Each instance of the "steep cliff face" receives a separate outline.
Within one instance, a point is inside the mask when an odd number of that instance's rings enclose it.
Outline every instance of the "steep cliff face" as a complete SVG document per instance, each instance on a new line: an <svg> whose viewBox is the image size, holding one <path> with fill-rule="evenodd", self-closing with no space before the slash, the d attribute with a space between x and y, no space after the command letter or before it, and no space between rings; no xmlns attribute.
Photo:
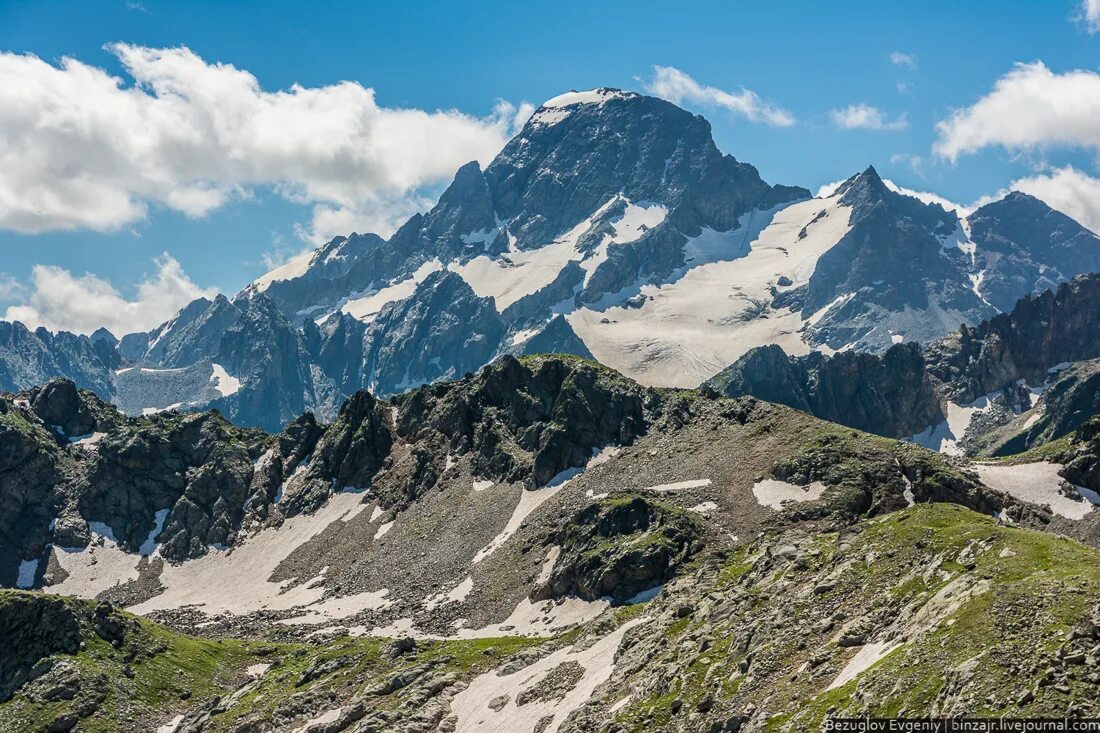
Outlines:
<svg viewBox="0 0 1100 733"><path fill-rule="evenodd" d="M762 347L751 352L707 383L713 388L730 395L748 394L795 407L832 421L891 437L908 437L950 418L951 404L958 408L986 400L1001 413L983 415L985 436L969 435L972 450L997 453L1021 449L1065 435L1095 412L1095 381L1088 366L1065 371L1071 363L1100 358L1100 343L1090 336L1100 325L1100 275L1085 275L1039 295L1021 299L1012 310L972 327L964 326L957 332L927 346L899 343L880 355L844 352L829 356L816 353L790 358L777 347ZM1031 411L1037 395L1042 394L1040 406ZM1013 423L1014 413L1028 413ZM961 433L952 437L961 441L965 436Z"/></svg>
<svg viewBox="0 0 1100 733"><path fill-rule="evenodd" d="M921 348L915 343L895 345L881 355L857 352L842 352L829 357L817 352L801 358L790 358L777 346L759 347L708 382L708 386L730 395L751 395L806 411L819 417L870 432L893 436L911 435L943 419L933 380L929 374Z"/></svg>

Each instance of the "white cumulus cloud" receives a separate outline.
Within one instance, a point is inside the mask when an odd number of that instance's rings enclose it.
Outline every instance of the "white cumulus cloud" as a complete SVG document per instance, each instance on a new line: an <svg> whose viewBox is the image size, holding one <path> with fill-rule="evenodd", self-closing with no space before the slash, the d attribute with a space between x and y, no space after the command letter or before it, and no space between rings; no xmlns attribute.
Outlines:
<svg viewBox="0 0 1100 733"><path fill-rule="evenodd" d="M1100 0L1082 0L1079 10L1078 18L1084 25L1088 33L1093 34L1100 32Z"/></svg>
<svg viewBox="0 0 1100 733"><path fill-rule="evenodd" d="M917 68L917 59L915 55L910 54L897 51L893 51L889 57L890 61L893 65L905 67L914 70Z"/></svg>
<svg viewBox="0 0 1100 733"><path fill-rule="evenodd" d="M874 106L861 103L850 105L842 109L833 109L828 113L833 124L842 129L896 130L905 129L909 124L904 114L890 121L886 114Z"/></svg>
<svg viewBox="0 0 1100 733"><path fill-rule="evenodd" d="M487 116L477 117L452 110L432 111L380 106L372 89L350 80L319 87L292 86L287 90L264 91L253 74L228 64L208 62L185 47L157 49L116 43L107 48L117 56L129 78L123 79L73 58L63 58L56 66L30 54L0 53L0 228L30 233L66 229L113 230L143 218L152 203L198 218L259 186L272 186L290 200L319 207L324 212L345 210L361 213L360 219L381 225L412 212L392 210L412 201L419 187L444 183L465 161L489 162L531 110L502 102Z"/></svg>
<svg viewBox="0 0 1100 733"><path fill-rule="evenodd" d="M972 105L958 110L935 126L938 136L933 148L937 154L952 161L962 155L976 152L987 147L1001 147L1015 151L1053 146L1077 147L1100 151L1100 74L1087 70L1074 70L1059 74L1038 61L1033 63L1019 64L995 83L993 90Z"/></svg>
<svg viewBox="0 0 1100 733"><path fill-rule="evenodd" d="M107 281L90 273L75 275L68 270L55 266L37 265L33 268L30 286L20 289L21 304L8 307L2 319L8 321L20 321L32 329L42 325L52 331L64 330L88 334L100 327L105 327L117 336L132 332L148 330L167 320L186 304L199 297L214 297L216 290L199 288L184 272L178 261L165 253L155 260L156 273L138 284L134 299L126 299Z"/></svg>
<svg viewBox="0 0 1100 733"><path fill-rule="evenodd" d="M753 122L778 127L789 127L797 122L790 112L762 99L756 92L743 88L735 93L714 87L702 85L689 75L674 67L655 66L652 78L644 84L644 89L651 94L678 105L687 103L720 108Z"/></svg>

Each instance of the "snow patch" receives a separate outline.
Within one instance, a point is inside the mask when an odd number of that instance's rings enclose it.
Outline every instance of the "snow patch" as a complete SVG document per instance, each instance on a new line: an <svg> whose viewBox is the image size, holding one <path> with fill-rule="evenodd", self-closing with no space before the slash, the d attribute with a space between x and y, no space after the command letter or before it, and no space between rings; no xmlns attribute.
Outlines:
<svg viewBox="0 0 1100 733"><path fill-rule="evenodd" d="M1018 499L1041 505L1048 505L1053 512L1069 519L1080 520L1092 512L1100 497L1094 492L1077 490L1082 494L1082 499L1075 500L1061 494L1059 489L1064 480L1057 472L1063 467L1059 464L1044 462L1015 465L1001 465L979 464L974 466L984 484L992 488L1006 493Z"/></svg>
<svg viewBox="0 0 1100 733"><path fill-rule="evenodd" d="M31 560L22 560L18 568L16 584L16 588L23 589L29 589L34 586L35 578L40 560L36 558Z"/></svg>
<svg viewBox="0 0 1100 733"><path fill-rule="evenodd" d="M531 490L521 488L519 500L513 512L504 529L487 545L477 552L473 560L474 565L479 563L504 544L519 528L525 519L540 506L555 495L576 475L580 473L581 469L571 469L560 474L545 487ZM555 482L567 473L572 475Z"/></svg>
<svg viewBox="0 0 1100 733"><path fill-rule="evenodd" d="M391 530L395 523L394 519L379 526L374 535L374 539L377 540L384 536Z"/></svg>
<svg viewBox="0 0 1100 733"><path fill-rule="evenodd" d="M767 479L756 483L752 486L752 492L758 504L777 510L782 510L788 502L805 502L819 499L823 494L826 488L824 484L817 481L806 486L800 486L773 479Z"/></svg>
<svg viewBox="0 0 1100 733"><path fill-rule="evenodd" d="M365 322L371 322L386 304L407 298L415 292L417 286L422 282L432 273L444 269L442 264L437 258L423 264L409 277L401 281L389 285L367 295L348 301L341 307L341 311L350 315L355 318Z"/></svg>
<svg viewBox="0 0 1100 733"><path fill-rule="evenodd" d="M138 554L144 556L152 555L156 551L157 547L156 538L161 534L165 522L171 508L166 508L161 510L156 511L154 515L154 521L155 525L139 548Z"/></svg>
<svg viewBox="0 0 1100 733"><path fill-rule="evenodd" d="M835 689L844 685L851 681L883 659L900 645L884 642L863 645L859 650L849 661L828 687L827 690Z"/></svg>
<svg viewBox="0 0 1100 733"><path fill-rule="evenodd" d="M179 714L156 729L156 733L175 733L184 718L184 714Z"/></svg>
<svg viewBox="0 0 1100 733"><path fill-rule="evenodd" d="M562 548L557 545L553 545L550 549L547 554L536 582L536 586L541 586L545 584L550 580L552 573L557 561L560 556Z"/></svg>
<svg viewBox="0 0 1100 733"><path fill-rule="evenodd" d="M625 601L625 605L631 605L648 602L657 596L662 589L661 584L652 588L640 591Z"/></svg>
<svg viewBox="0 0 1100 733"><path fill-rule="evenodd" d="M990 393L964 405L947 402L947 419L939 424L931 426L922 432L904 439L923 447L950 455L962 455L962 450L958 445L975 416L989 410L993 405L993 398L997 393Z"/></svg>
<svg viewBox="0 0 1100 733"><path fill-rule="evenodd" d="M224 367L216 363L212 363L212 374L210 378L210 382L216 391L223 396L229 396L238 392L241 386L241 381L237 378L230 375Z"/></svg>
<svg viewBox="0 0 1100 733"><path fill-rule="evenodd" d="M268 579L285 559L337 521L346 521L348 515L358 511L361 497L356 493L337 492L316 512L288 518L280 528L265 528L228 550L212 550L202 557L177 564L165 564L159 579L165 590L160 594L127 610L141 615L186 606L195 606L208 615L223 613L240 615L262 610L282 611L301 608L308 617L311 607L327 619L343 618L377 600L377 594L361 594L323 600L324 584L292 580L273 582ZM139 556L125 554L104 537L104 547L90 547L99 561L89 567L76 563L74 556L62 552L56 557L69 575L64 582L49 588L51 592L90 598L117 583L137 577L136 566Z"/></svg>
<svg viewBox="0 0 1100 733"><path fill-rule="evenodd" d="M706 501L689 508L689 511L701 514L706 514L719 508L716 502L710 501Z"/></svg>
<svg viewBox="0 0 1100 733"><path fill-rule="evenodd" d="M667 493L696 488L703 488L708 486L713 482L708 478L703 479L687 480L678 482L663 484L647 487L645 491L653 491L659 493Z"/></svg>
<svg viewBox="0 0 1100 733"><path fill-rule="evenodd" d="M626 632L644 620L634 618L587 648L572 646L561 649L520 670L506 675L492 670L473 679L468 688L456 695L451 705L452 712L457 718L456 733L532 733L543 718L552 717L550 724L542 729L543 733L556 733L568 716L589 699L597 688L609 679L614 671L616 652ZM516 699L523 691L538 687L552 670L565 663L577 663L584 669L584 675L577 685L559 699L531 701L522 706L516 705ZM508 695L508 703L497 712L487 706L489 701L503 695Z"/></svg>
<svg viewBox="0 0 1100 733"><path fill-rule="evenodd" d="M253 678L257 678L261 677L270 669L271 665L270 663L259 663L250 665L246 669L246 674Z"/></svg>

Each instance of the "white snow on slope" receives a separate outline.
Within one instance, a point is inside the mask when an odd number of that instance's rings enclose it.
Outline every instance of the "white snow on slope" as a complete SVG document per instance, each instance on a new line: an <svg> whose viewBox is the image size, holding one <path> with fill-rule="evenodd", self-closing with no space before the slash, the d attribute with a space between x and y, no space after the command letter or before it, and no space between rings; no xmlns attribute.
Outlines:
<svg viewBox="0 0 1100 733"><path fill-rule="evenodd" d="M165 522L170 510L169 507L161 510L156 511L154 515L154 527L150 532L146 539L139 548L138 554L144 556L152 555L156 550L157 545L156 539L162 531Z"/></svg>
<svg viewBox="0 0 1100 733"><path fill-rule="evenodd" d="M237 378L230 375L224 367L216 363L212 363L212 374L210 378L213 387L223 396L229 396L238 392L241 386L241 381Z"/></svg>
<svg viewBox="0 0 1100 733"><path fill-rule="evenodd" d="M708 486L712 483L710 479L704 479L686 480L672 483L662 484L648 487L644 490L660 493L667 493L696 488L703 488Z"/></svg>
<svg viewBox="0 0 1100 733"><path fill-rule="evenodd" d="M502 311L510 305L550 284L570 261L584 259L584 254L578 251L577 244L580 239L618 198L616 195L607 201L588 218L580 222L553 242L532 250L512 250L496 258L481 255L464 263L452 263L448 268L459 274L479 297L493 297L497 311Z"/></svg>
<svg viewBox="0 0 1100 733"><path fill-rule="evenodd" d="M591 646L581 649L572 646L561 649L512 674L503 675L496 671L490 671L474 679L467 688L455 696L450 708L458 719L456 733L532 733L542 718L552 715L552 720L542 733L556 733L569 714L589 699L597 687L609 679L614 670L615 653L627 631L644 620L634 618ZM538 687L549 672L570 661L584 668L583 678L560 699L530 701L521 706L516 704L517 697L526 690ZM502 695L508 695L508 703L497 712L488 707L488 702Z"/></svg>
<svg viewBox="0 0 1100 733"><path fill-rule="evenodd" d="M1064 480L1058 473L1062 465L1044 462L1013 465L979 464L974 467L983 483L990 487L1007 493L1018 499L1041 505L1049 505L1053 512L1064 517L1080 520L1093 511L1095 503L1100 503L1100 498L1093 492L1079 490L1083 498L1075 500L1060 494L1059 488Z"/></svg>
<svg viewBox="0 0 1100 733"><path fill-rule="evenodd" d="M331 618L339 618L377 601L376 596L368 593L322 602L324 585L308 582L293 585L289 582L276 583L267 581L278 565L294 551L332 524L357 510L360 498L358 494L338 492L315 514L292 517L279 528L266 529L236 545L231 551L210 550L205 556L176 565L165 564L159 579L166 591L128 610L141 614L193 605L208 614L225 613L243 614L263 609L283 610L316 604L316 612ZM46 589L52 593L90 598L116 585L138 577L137 566L143 556L122 551L105 525L92 522L89 527L95 536L89 547L76 550L54 549L55 559L68 575L65 580Z"/></svg>
<svg viewBox="0 0 1100 733"><path fill-rule="evenodd" d="M70 442L75 445L92 446L96 445L106 434L101 432L95 432L81 436L75 436L70 438Z"/></svg>
<svg viewBox="0 0 1100 733"><path fill-rule="evenodd" d="M973 402L963 405L947 402L947 419L939 424L931 426L921 433L905 438L905 440L929 449L952 455L962 455L962 450L958 444L963 437L971 422L977 414L987 411L992 407L994 394L982 396Z"/></svg>
<svg viewBox="0 0 1100 733"><path fill-rule="evenodd" d="M637 94L614 89L601 89L582 91L570 91L547 100L541 107L546 108L560 108L578 104L601 104L612 99L633 97Z"/></svg>
<svg viewBox="0 0 1100 733"><path fill-rule="evenodd" d="M567 479L557 484L531 490L520 488L520 497L504 529L487 545L476 553L473 559L474 564L479 563L490 555L501 546L515 533L526 518L536 509L559 492L565 485Z"/></svg>
<svg viewBox="0 0 1100 733"><path fill-rule="evenodd" d="M184 714L180 713L156 729L156 733L174 733L184 718Z"/></svg>
<svg viewBox="0 0 1100 733"><path fill-rule="evenodd" d="M752 493L759 504L778 510L782 510L788 502L804 502L819 499L827 488L821 482L814 482L804 487L773 479L767 479L753 484Z"/></svg>
<svg viewBox="0 0 1100 733"><path fill-rule="evenodd" d="M93 598L100 593L119 584L138 578L137 565L142 557L124 552L118 545L109 527L97 522L89 522L89 529L92 537L88 547L71 549L54 547L53 553L57 563L67 575L63 582L44 588L47 592L88 598Z"/></svg>
<svg viewBox="0 0 1100 733"><path fill-rule="evenodd" d="M437 258L423 264L409 277L399 282L387 286L364 296L350 300L341 307L341 311L365 322L369 322L373 320L386 304L410 297L415 291L416 287L432 273L444 269L442 264Z"/></svg>
<svg viewBox="0 0 1100 733"><path fill-rule="evenodd" d="M28 589L33 587L39 563L38 558L30 560L22 560L19 566L16 583L16 588L23 589Z"/></svg>
<svg viewBox="0 0 1100 733"><path fill-rule="evenodd" d="M880 642L863 645L859 650L850 660L827 688L828 691L842 686L855 679L882 659L900 645L896 643Z"/></svg>
<svg viewBox="0 0 1100 733"><path fill-rule="evenodd" d="M583 308L566 315L571 326L598 360L647 385L694 387L727 366L752 347L776 342L790 354L806 354L809 350L798 331L804 324L799 314L788 310L770 311L772 286L781 291L807 283L821 255L833 247L849 230L849 209L834 198L808 200L764 212L754 212L745 216L737 229L724 233L706 231L689 243L690 269L676 281L661 286L643 285L640 290L647 300L638 308L611 307L603 311ZM792 284L779 287L778 280L785 275ZM768 313L766 318L757 317L760 310ZM804 227L808 236L798 238Z"/></svg>
<svg viewBox="0 0 1100 733"><path fill-rule="evenodd" d="M254 280L252 284L257 292L264 292L273 282L294 279L301 276L307 272L315 252L307 252L268 272Z"/></svg>

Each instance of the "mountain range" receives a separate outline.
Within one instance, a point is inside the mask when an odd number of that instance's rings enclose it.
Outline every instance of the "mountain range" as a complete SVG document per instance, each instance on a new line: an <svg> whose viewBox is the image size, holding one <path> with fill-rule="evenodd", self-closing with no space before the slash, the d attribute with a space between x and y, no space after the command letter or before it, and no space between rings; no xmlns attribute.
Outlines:
<svg viewBox="0 0 1100 733"><path fill-rule="evenodd" d="M869 167L818 198L801 188L764 183L755 168L717 151L707 121L662 100L612 89L566 93L542 105L488 167L465 164L430 212L415 215L389 238L351 233L264 275L232 297L199 298L149 333L75 335L0 323L0 733L95 731L178 733L697 733L821 730L830 717L1100 718L1100 256L1097 236L1034 198L1013 192L964 216L897 191Z"/></svg>
<svg viewBox="0 0 1100 733"><path fill-rule="evenodd" d="M483 171L476 162L464 165L431 211L415 215L386 240L373 234L342 236L264 275L233 297L199 298L153 331L115 337L102 331L87 337L5 325L0 348L0 387L17 391L61 375L130 412L215 407L235 423L275 430L305 410L329 422L344 398L362 388L385 397L434 380L459 378L505 354L566 353L592 357L647 385L696 387L756 347L775 343L790 355L852 351L879 353L902 341L929 343L965 325L975 325L1076 275L1100 269L1097 235L1032 197L1014 192L965 216L894 191L870 167L819 199L803 188L766 184L754 168L718 151L706 120L662 100L612 88L563 94L541 105L518 134Z"/></svg>

